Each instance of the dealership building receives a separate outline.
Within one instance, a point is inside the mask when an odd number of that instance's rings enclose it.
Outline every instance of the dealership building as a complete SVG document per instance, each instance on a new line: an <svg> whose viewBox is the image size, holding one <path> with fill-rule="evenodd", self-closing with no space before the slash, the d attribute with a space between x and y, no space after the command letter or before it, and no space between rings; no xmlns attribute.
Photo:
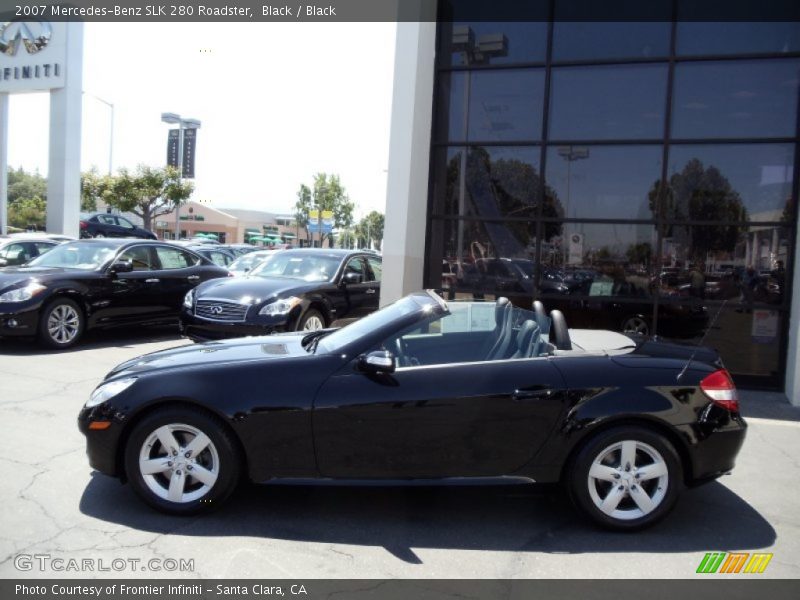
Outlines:
<svg viewBox="0 0 800 600"><path fill-rule="evenodd" d="M422 287L441 288L450 297L485 298L508 296L521 305L535 298L564 311L571 326L641 331L681 343L703 343L717 348L739 385L784 391L794 404L800 404L798 250L798 169L800 58L800 23L690 22L488 22L460 19L456 9L450 22L399 23L397 32L387 204L382 304Z"/></svg>

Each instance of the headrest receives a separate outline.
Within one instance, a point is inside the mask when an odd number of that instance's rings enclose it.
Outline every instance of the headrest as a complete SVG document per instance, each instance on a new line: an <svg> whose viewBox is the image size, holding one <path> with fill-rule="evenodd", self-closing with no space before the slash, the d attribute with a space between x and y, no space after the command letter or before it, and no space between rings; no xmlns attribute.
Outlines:
<svg viewBox="0 0 800 600"><path fill-rule="evenodd" d="M510 306L510 301L505 297L499 297L496 301L495 316L496 326L502 326L506 309Z"/></svg>
<svg viewBox="0 0 800 600"><path fill-rule="evenodd" d="M539 334L539 326L534 320L526 320L519 329L517 336L517 347L522 350L527 348L531 342L531 341L534 336Z"/></svg>

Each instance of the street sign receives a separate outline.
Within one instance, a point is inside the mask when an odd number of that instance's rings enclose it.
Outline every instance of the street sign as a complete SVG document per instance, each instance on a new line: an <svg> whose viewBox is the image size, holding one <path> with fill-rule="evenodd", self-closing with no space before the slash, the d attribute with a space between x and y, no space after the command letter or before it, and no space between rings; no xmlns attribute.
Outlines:
<svg viewBox="0 0 800 600"><path fill-rule="evenodd" d="M178 169L179 138L179 129L171 129L168 133L167 158L167 165Z"/></svg>

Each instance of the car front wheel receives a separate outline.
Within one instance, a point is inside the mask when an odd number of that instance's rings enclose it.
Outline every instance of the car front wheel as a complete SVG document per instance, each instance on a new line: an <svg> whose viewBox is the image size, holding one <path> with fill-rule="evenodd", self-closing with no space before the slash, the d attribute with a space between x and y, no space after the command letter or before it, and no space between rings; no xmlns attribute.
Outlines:
<svg viewBox="0 0 800 600"><path fill-rule="evenodd" d="M574 503L585 515L603 527L619 530L636 530L650 526L666 516L674 507L682 485L682 473L680 460L673 446L662 436L645 428L626 426L605 431L592 438L579 452L572 463L568 476L569 491Z"/></svg>
<svg viewBox="0 0 800 600"><path fill-rule="evenodd" d="M219 506L236 489L241 471L239 452L234 438L215 417L197 409L173 407L159 410L149 415L136 425L128 439L125 449L125 465L128 478L136 493L149 505L165 513L177 515L188 515L206 511Z"/></svg>
<svg viewBox="0 0 800 600"><path fill-rule="evenodd" d="M41 342L50 348L61 349L69 348L78 342L84 330L84 318L82 310L76 302L68 298L59 298L44 307L39 322L38 335Z"/></svg>
<svg viewBox="0 0 800 600"><path fill-rule="evenodd" d="M297 327L297 331L314 331L325 328L326 324L324 316L318 311L314 309L309 309L302 317L299 321Z"/></svg>

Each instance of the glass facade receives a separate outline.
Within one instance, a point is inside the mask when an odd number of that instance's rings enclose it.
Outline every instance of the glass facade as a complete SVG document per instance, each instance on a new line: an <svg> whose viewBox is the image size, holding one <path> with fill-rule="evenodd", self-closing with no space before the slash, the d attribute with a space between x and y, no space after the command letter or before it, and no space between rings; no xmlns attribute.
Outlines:
<svg viewBox="0 0 800 600"><path fill-rule="evenodd" d="M536 298L565 312L569 326L643 332L686 343L697 343L707 331L706 344L716 347L740 384L780 388L784 369L792 264L797 236L798 92L800 85L800 23L588 23L557 19L548 23L439 23L425 283L451 297L507 297L524 306ZM663 0L666 15L688 10L682 1Z"/></svg>

